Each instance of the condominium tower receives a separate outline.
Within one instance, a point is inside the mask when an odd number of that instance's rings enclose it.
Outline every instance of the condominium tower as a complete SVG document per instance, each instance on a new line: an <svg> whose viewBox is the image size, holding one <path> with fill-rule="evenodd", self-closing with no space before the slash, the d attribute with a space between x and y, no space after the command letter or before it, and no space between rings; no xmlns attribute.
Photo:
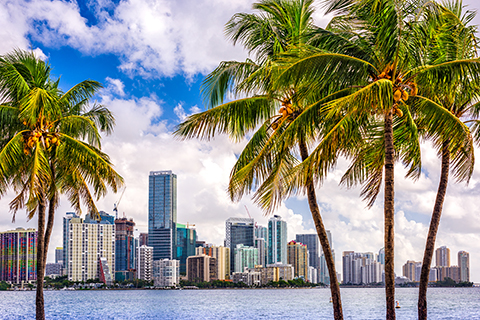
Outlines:
<svg viewBox="0 0 480 320"><path fill-rule="evenodd" d="M268 222L268 264L274 264L276 263L287 264L287 226L286 221L282 220L281 216L275 214Z"/></svg>
<svg viewBox="0 0 480 320"><path fill-rule="evenodd" d="M0 233L0 281L6 281L12 283L17 283L28 282L32 280L36 280L36 261L37 231L34 229L29 229L17 228L17 229Z"/></svg>
<svg viewBox="0 0 480 320"><path fill-rule="evenodd" d="M441 266L446 267L450 267L450 249L445 246L443 246L441 247L436 249L435 254L436 252L436 265L437 267Z"/></svg>
<svg viewBox="0 0 480 320"><path fill-rule="evenodd" d="M254 237L254 220L249 218L230 218L226 220L226 235L225 246L230 248L230 267L232 271L235 270L235 249L238 244L243 244L244 246L253 247L255 246Z"/></svg>
<svg viewBox="0 0 480 320"><path fill-rule="evenodd" d="M460 281L465 282L470 282L469 271L469 253L465 251L459 251L458 254L458 266L460 269Z"/></svg>
<svg viewBox="0 0 480 320"><path fill-rule="evenodd" d="M153 248L153 260L168 259L173 259L176 239L177 205L177 176L171 171L151 171L149 177L148 228L148 245Z"/></svg>

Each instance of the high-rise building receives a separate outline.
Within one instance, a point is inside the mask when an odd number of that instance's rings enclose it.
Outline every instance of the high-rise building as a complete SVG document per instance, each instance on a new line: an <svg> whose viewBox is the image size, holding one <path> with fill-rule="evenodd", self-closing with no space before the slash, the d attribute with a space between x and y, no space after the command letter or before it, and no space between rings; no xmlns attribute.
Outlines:
<svg viewBox="0 0 480 320"><path fill-rule="evenodd" d="M61 276L62 274L63 265L59 263L47 263L45 267L45 276L54 277Z"/></svg>
<svg viewBox="0 0 480 320"><path fill-rule="evenodd" d="M83 219L74 214L68 213L64 220L64 258L67 276L70 281L85 281L89 279L101 278L101 272L112 272L115 268L115 228L113 216L102 213L99 221L88 215ZM105 277L107 280L112 278L111 274Z"/></svg>
<svg viewBox="0 0 480 320"><path fill-rule="evenodd" d="M439 267L441 266L446 267L450 267L450 249L445 246L443 246L441 247L436 249L436 266Z"/></svg>
<svg viewBox="0 0 480 320"><path fill-rule="evenodd" d="M174 258L179 261L180 269L180 273L185 274L186 272L186 259L190 256L195 255L195 248L197 236L196 235L196 230L188 225L178 224L177 222L176 227L176 233L177 237L176 242L176 248Z"/></svg>
<svg viewBox="0 0 480 320"><path fill-rule="evenodd" d="M258 249L253 247L244 246L243 244L238 244L235 249L235 268L234 272L239 273L244 272L245 268L254 268L258 263Z"/></svg>
<svg viewBox="0 0 480 320"><path fill-rule="evenodd" d="M292 240L287 245L287 257L288 263L294 267L294 277L300 277L307 281L308 279L308 251L306 245Z"/></svg>
<svg viewBox="0 0 480 320"><path fill-rule="evenodd" d="M384 266L385 264L385 249L383 248L381 249L380 249L377 257L377 261L382 265Z"/></svg>
<svg viewBox="0 0 480 320"><path fill-rule="evenodd" d="M370 252L362 253L356 253L353 251L344 251L342 256L343 278L343 284L364 284L382 282L383 265L375 259L374 254Z"/></svg>
<svg viewBox="0 0 480 320"><path fill-rule="evenodd" d="M249 218L230 218L226 220L226 234L225 247L230 248L230 266L232 271L236 270L235 267L235 249L238 244L243 244L244 246L253 247L255 246L254 238L254 220Z"/></svg>
<svg viewBox="0 0 480 320"><path fill-rule="evenodd" d="M149 213L148 228L148 245L153 248L153 260L168 259L173 259L175 246L176 234L177 210L177 176L170 171L151 171L149 177L149 196L148 209Z"/></svg>
<svg viewBox="0 0 480 320"><path fill-rule="evenodd" d="M126 217L115 220L115 281L133 280L135 277L135 262L136 250L134 234L133 235L135 223L132 219L128 220Z"/></svg>
<svg viewBox="0 0 480 320"><path fill-rule="evenodd" d="M197 282L207 282L217 279L217 262L215 258L205 255L195 255L187 258L187 277L188 281Z"/></svg>
<svg viewBox="0 0 480 320"><path fill-rule="evenodd" d="M309 256L309 266L319 269L320 267L320 256L322 252L322 248L317 234L296 234L296 241L305 244L307 248ZM327 235L331 235L329 231L327 231ZM331 239L329 238L330 246L331 244Z"/></svg>
<svg viewBox="0 0 480 320"><path fill-rule="evenodd" d="M137 248L137 278L143 280L147 281L151 281L153 276L153 248L148 246L143 245Z"/></svg>
<svg viewBox="0 0 480 320"><path fill-rule="evenodd" d="M403 266L402 270L403 272L403 276L409 279L409 280L413 282L416 281L416 268L417 264L419 264L421 269L421 264L420 262L416 262L412 260L408 260Z"/></svg>
<svg viewBox="0 0 480 320"><path fill-rule="evenodd" d="M469 271L469 253L465 251L459 251L458 254L458 266L460 269L460 281L463 282L470 282Z"/></svg>
<svg viewBox="0 0 480 320"><path fill-rule="evenodd" d="M279 263L283 264L287 264L287 225L285 221L278 215L274 215L268 222L268 263L271 264Z"/></svg>
<svg viewBox="0 0 480 320"><path fill-rule="evenodd" d="M63 265L63 247L56 247L55 252L55 263L58 263Z"/></svg>
<svg viewBox="0 0 480 320"><path fill-rule="evenodd" d="M205 247L199 247L195 248L195 255L207 255L215 258L217 265L217 272L218 280L223 280L230 279L230 275L231 271L230 266L230 248L221 246L209 246Z"/></svg>
<svg viewBox="0 0 480 320"><path fill-rule="evenodd" d="M140 233L139 236L139 246L145 245L148 246L148 233Z"/></svg>
<svg viewBox="0 0 480 320"><path fill-rule="evenodd" d="M36 279L37 273L36 275L37 231L34 229L29 229L17 228L17 229L0 233L0 281L4 281L18 284L24 282L28 282Z"/></svg>
<svg viewBox="0 0 480 320"><path fill-rule="evenodd" d="M264 238L255 238L255 248L257 249L258 255L258 265L264 266L266 265L267 249L266 242Z"/></svg>
<svg viewBox="0 0 480 320"><path fill-rule="evenodd" d="M153 271L154 287L171 287L175 286L179 283L180 279L179 270L179 260L172 260L165 259L161 260L153 261Z"/></svg>

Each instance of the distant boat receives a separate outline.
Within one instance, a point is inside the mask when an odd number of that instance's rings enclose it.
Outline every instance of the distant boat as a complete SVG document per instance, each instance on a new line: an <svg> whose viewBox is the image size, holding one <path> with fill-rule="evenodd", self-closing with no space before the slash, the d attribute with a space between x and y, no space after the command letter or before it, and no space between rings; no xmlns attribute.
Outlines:
<svg viewBox="0 0 480 320"><path fill-rule="evenodd" d="M396 301L396 305L395 308L401 308L400 303L399 305L399 301Z"/></svg>
<svg viewBox="0 0 480 320"><path fill-rule="evenodd" d="M330 297L330 301L328 302L332 303L333 302L332 297Z"/></svg>

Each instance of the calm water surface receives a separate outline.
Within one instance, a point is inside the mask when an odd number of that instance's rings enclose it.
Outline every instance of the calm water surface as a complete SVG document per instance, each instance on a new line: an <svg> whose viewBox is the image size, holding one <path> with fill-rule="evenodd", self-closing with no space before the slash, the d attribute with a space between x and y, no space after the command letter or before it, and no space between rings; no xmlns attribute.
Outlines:
<svg viewBox="0 0 480 320"><path fill-rule="evenodd" d="M321 289L306 289L208 290L180 290L172 291L150 290L114 291L45 291L46 319L333 319L332 305L329 301L330 289ZM429 310L429 319L480 319L480 288L430 288L428 292ZM342 288L341 292L345 319L385 319L385 308L384 289L362 288ZM35 292L0 292L0 319L33 319L35 314ZM400 301L401 308L397 310L397 319L416 319L417 288L396 288L396 299Z"/></svg>

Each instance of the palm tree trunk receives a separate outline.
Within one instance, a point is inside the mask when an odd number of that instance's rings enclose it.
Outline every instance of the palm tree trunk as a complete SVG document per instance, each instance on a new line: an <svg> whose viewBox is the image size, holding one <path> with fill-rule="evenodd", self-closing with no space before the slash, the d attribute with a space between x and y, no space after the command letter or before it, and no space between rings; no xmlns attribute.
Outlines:
<svg viewBox="0 0 480 320"><path fill-rule="evenodd" d="M442 146L442 164L440 181L435 202L428 234L426 244L422 265L419 288L418 309L418 320L427 320L427 290L430 268L432 261L435 243L437 233L441 216L448 183L450 161L449 140L447 139Z"/></svg>
<svg viewBox="0 0 480 320"><path fill-rule="evenodd" d="M386 320L393 320L396 318L395 311L395 285L394 262L394 155L393 132L393 114L391 108L385 115L384 121L385 161L384 213L385 232L384 236L385 248L385 279L386 301Z"/></svg>
<svg viewBox="0 0 480 320"><path fill-rule="evenodd" d="M43 285L45 270L45 241L44 243L45 235L45 215L46 211L45 198L44 194L41 194L39 198L38 217L37 249L37 278L36 301L36 320L45 320L44 304Z"/></svg>
<svg viewBox="0 0 480 320"><path fill-rule="evenodd" d="M49 203L48 218L45 232L44 247L44 262L46 265L46 262L48 251L49 244L54 224L54 217L56 205L57 198L55 193L55 195L53 195L49 201Z"/></svg>
<svg viewBox="0 0 480 320"><path fill-rule="evenodd" d="M334 319L338 320L343 319L343 314L339 284L337 279L334 260L325 227L322 220L319 208L317 203L314 185L312 177L308 175L306 184L307 190L307 196L309 205L316 228L317 232L325 257L330 279L330 287L334 312ZM308 158L308 150L304 140L300 139L299 145L302 161Z"/></svg>

